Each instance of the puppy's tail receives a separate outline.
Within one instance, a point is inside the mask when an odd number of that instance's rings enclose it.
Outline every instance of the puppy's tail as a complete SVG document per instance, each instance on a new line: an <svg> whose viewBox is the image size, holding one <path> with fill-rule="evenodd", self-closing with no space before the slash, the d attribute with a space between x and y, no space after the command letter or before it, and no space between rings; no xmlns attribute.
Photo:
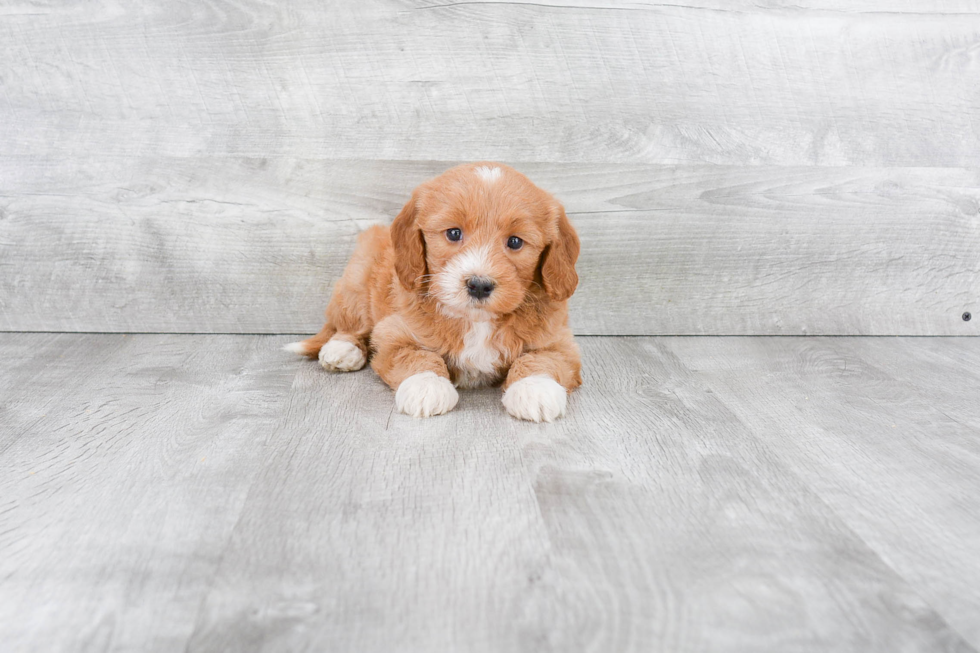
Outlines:
<svg viewBox="0 0 980 653"><path fill-rule="evenodd" d="M287 344L282 348L286 351L311 358L316 360L320 350L330 339L336 332L335 328L329 324L325 324L319 333L305 340Z"/></svg>

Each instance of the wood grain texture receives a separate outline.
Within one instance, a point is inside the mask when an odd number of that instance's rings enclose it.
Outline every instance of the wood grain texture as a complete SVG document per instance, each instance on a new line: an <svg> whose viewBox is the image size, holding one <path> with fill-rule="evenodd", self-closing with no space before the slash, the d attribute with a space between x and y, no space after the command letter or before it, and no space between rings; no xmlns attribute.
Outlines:
<svg viewBox="0 0 980 653"><path fill-rule="evenodd" d="M0 648L6 651L180 651L193 630L195 615L214 574L274 427L269 420L289 386L292 371L270 358L263 340L204 337L190 338L9 334L2 337L0 376Z"/></svg>
<svg viewBox="0 0 980 653"><path fill-rule="evenodd" d="M976 107L980 105L980 4L974 1L812 0L802 3L705 0L677 3L557 1L519 2L381 0L335 4L158 0L129 7L102 1L82 5L16 0L0 10L0 330L234 333L312 333L361 227L391 217L416 183L458 161L497 159L519 166L566 202L583 237L582 286L572 303L574 329L580 334L976 335L978 320L966 324L959 315L980 310L980 135Z"/></svg>
<svg viewBox="0 0 980 653"><path fill-rule="evenodd" d="M570 305L576 333L606 335L704 334L977 335L980 321L963 322L963 311L980 314L980 174L975 170L932 168L903 169L545 164L513 163L564 202L581 236L580 287ZM0 329L130 332L314 333L321 324L323 307L350 254L357 232L372 223L391 221L415 185L449 167L453 162L401 162L210 158L88 158L80 169L77 161L11 157L0 160L0 305Z"/></svg>
<svg viewBox="0 0 980 653"><path fill-rule="evenodd" d="M976 410L980 355L973 339L675 339L668 346L686 366L697 370L702 382L783 461L901 575L912 582L925 600L974 646L980 645L980 568L976 543L980 541L980 516L974 502L980 487L980 425Z"/></svg>
<svg viewBox="0 0 980 653"><path fill-rule="evenodd" d="M941 549L971 534L977 518L947 501L949 487L916 485L936 503L929 515L910 513L902 503L879 494L872 519L856 521L835 489L812 474L813 464L770 436L765 416L785 416L797 397L772 392L753 417L717 383L730 368L745 368L746 398L764 388L789 350L802 358L810 385L832 388L840 369L827 361L839 345L859 349L870 340L758 339L759 349L734 358L727 339L582 339L586 384L572 396L567 417L552 425L526 424L507 418L495 389L464 393L457 411L424 422L392 413L392 393L369 371L339 377L277 351L283 337L0 334L2 392L0 451L0 638L10 650L369 651L414 650L499 651L975 651L976 595L961 589L976 561L971 547L942 564L929 554L897 561L890 554L926 536ZM842 425L852 400L867 414L861 427L894 417L895 402L875 406L881 398L942 373L966 374L964 338L910 357L904 340L878 340L865 359L907 361L900 378L884 372L812 405L814 422ZM893 452L924 446L933 454L926 469L936 469L970 440L968 431L924 444L922 435L936 435L911 405L889 439ZM864 457L836 458L847 450L823 448L826 466L862 464L882 484L927 477ZM971 414L962 392L930 394L953 419ZM689 342L728 352L693 364L685 362ZM961 456L952 483L957 487L979 468L974 455ZM867 447L865 427L851 435L850 447ZM883 541L885 524L898 544Z"/></svg>
<svg viewBox="0 0 980 653"><path fill-rule="evenodd" d="M291 3L161 0L129 6L103 1L83 5L19 0L5 4L0 30L0 60L4 61L0 110L0 150L7 156L147 155L444 160L498 159L515 161L975 167L980 164L980 137L975 110L980 102L980 10L976 2L727 2L653 3L373 1L360 3Z"/></svg>

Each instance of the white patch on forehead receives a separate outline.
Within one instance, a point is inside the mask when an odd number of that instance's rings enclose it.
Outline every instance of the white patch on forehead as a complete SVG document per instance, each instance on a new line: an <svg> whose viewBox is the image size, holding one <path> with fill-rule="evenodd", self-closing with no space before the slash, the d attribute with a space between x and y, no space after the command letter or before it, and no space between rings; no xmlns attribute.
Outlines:
<svg viewBox="0 0 980 653"><path fill-rule="evenodd" d="M489 184L500 178L502 171L499 167L480 166L475 168L475 173L485 182Z"/></svg>
<svg viewBox="0 0 980 653"><path fill-rule="evenodd" d="M500 352L493 342L494 327L492 322L471 322L463 341L464 346L453 362L458 371L456 383L457 387L470 388L492 383L498 379L498 373L497 369L501 357Z"/></svg>

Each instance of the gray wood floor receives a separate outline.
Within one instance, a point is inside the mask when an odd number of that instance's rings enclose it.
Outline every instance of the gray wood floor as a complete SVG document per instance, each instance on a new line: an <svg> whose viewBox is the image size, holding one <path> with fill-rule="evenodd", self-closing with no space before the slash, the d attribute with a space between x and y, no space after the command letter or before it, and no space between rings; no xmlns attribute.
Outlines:
<svg viewBox="0 0 980 653"><path fill-rule="evenodd" d="M283 336L0 334L0 640L3 651L976 651L980 644L980 421L976 411L980 374L980 339L966 338L583 338L585 386L571 398L568 417L552 425L525 424L506 417L495 389L465 393L456 412L422 422L392 412L392 393L369 371L338 377L280 353Z"/></svg>

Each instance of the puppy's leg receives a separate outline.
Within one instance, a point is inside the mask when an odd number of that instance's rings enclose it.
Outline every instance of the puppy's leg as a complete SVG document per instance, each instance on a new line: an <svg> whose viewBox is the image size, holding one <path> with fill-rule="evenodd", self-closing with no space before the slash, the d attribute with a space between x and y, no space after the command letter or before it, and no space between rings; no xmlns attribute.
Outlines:
<svg viewBox="0 0 980 653"><path fill-rule="evenodd" d="M324 369L332 371L353 371L363 368L368 358L368 340L372 327L369 292L371 275L385 245L386 233L383 227L377 226L369 229L359 235L357 247L342 276L336 285L326 311L326 323L318 334L306 340L286 345L285 350L319 360Z"/></svg>
<svg viewBox="0 0 980 653"><path fill-rule="evenodd" d="M508 413L517 418L539 422L550 422L565 413L568 392L581 385L581 366L579 352L569 331L560 341L546 348L527 352L514 361L505 380L502 401Z"/></svg>
<svg viewBox="0 0 980 653"><path fill-rule="evenodd" d="M458 403L458 393L451 382L447 366L442 357L435 353L421 348L402 319L396 315L383 319L376 327L372 336L372 345L375 351L372 361L372 367L384 381L396 392L395 398L397 410L414 417L425 417L443 414L451 410Z"/></svg>
<svg viewBox="0 0 980 653"><path fill-rule="evenodd" d="M338 332L321 348L318 354L318 359L321 365L325 370L339 372L357 371L363 368L367 360L367 343L366 338L359 338L351 334Z"/></svg>
<svg viewBox="0 0 980 653"><path fill-rule="evenodd" d="M323 368L329 371L354 371L363 368L367 360L368 352L368 337L370 333L370 323L355 312L349 310L348 304L357 297L358 293L348 294L341 291L340 282L326 310L327 322L318 334L306 340L286 345L285 350L319 360ZM365 304L368 297L364 297Z"/></svg>

